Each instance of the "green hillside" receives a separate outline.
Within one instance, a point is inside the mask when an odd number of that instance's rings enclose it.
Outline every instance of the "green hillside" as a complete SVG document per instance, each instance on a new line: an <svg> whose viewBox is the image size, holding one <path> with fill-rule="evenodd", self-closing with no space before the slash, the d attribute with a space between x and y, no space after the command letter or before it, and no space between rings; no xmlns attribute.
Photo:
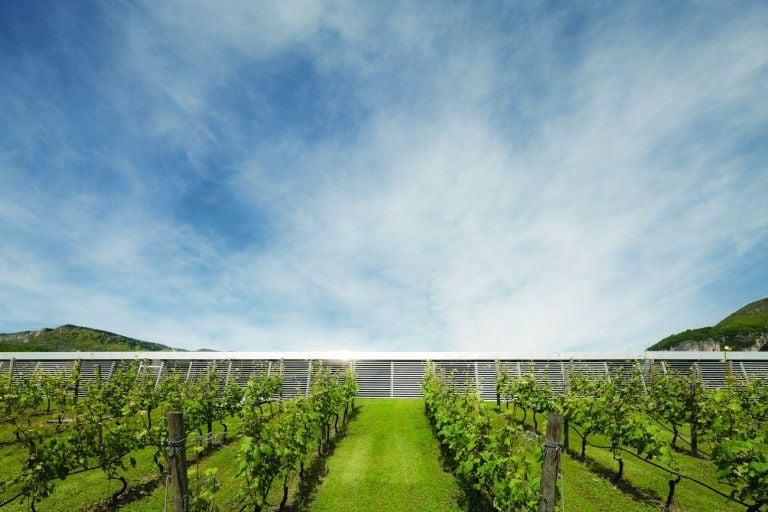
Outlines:
<svg viewBox="0 0 768 512"><path fill-rule="evenodd" d="M647 350L705 350L722 349L727 346L732 350L757 350L768 351L768 298L748 304L713 326L689 330L669 336L652 346Z"/></svg>
<svg viewBox="0 0 768 512"><path fill-rule="evenodd" d="M50 352L57 351L61 352L76 351L90 352L95 351L170 351L175 349L161 344L142 341L105 331L71 325L64 325L53 329L47 328L36 331L25 331L16 333L0 334L0 352L12 352L31 351Z"/></svg>

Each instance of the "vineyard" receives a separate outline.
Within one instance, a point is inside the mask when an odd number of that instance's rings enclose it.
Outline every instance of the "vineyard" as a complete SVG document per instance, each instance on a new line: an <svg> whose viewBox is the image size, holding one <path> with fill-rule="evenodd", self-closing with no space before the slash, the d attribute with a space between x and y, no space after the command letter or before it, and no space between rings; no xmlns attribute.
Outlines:
<svg viewBox="0 0 768 512"><path fill-rule="evenodd" d="M285 396L286 368L277 363L254 368L247 379L236 372L222 372L214 363L193 375L170 371L162 377L141 370L142 362L133 361L105 374L98 363L86 376L80 366L56 373L39 368L22 378L10 371L0 373L0 507L4 510L173 510L173 482L169 483L169 468L181 453L189 465L189 484L182 505L189 511L348 510L418 510L473 511L560 510L712 510L757 512L768 509L768 388L762 379L724 377L721 387L706 386L700 371L679 372L660 366L625 365L610 374L595 374L573 364L560 385L550 385L533 362L523 374L497 364L490 398L471 380L432 362L420 365L421 400L362 400L355 366L326 366L315 360L303 391ZM556 456L557 493L546 499L542 485L545 453ZM169 435L168 412L180 410L186 423L183 437ZM544 439L547 420L554 417L563 418L562 441Z"/></svg>
<svg viewBox="0 0 768 512"><path fill-rule="evenodd" d="M308 396L287 400L280 399L281 375L256 374L243 387L234 379L221 380L213 369L190 382L171 376L158 383L139 374L135 363L116 371L109 380L102 380L98 366L95 379L81 392L78 372L53 375L40 371L23 380L14 380L8 373L0 377L2 454L3 473L1 506L23 505L34 511L41 502L48 508L56 505L47 500L61 483L86 473L101 473L102 478L120 483L106 506L115 508L128 489L126 474L137 466L140 458L145 469L149 459L158 478L163 478L167 469L167 460L179 447L186 451L188 438L196 434L193 452L200 456L234 439L238 444L235 460L238 488L227 507L234 510L262 511L273 488L279 485L283 491L282 505L287 500L288 484L296 476L302 478L314 450L319 458L325 456L333 439L345 425L353 408L357 385L351 372L340 374L321 369L315 373ZM214 510L212 496L218 487L215 470L208 470L190 495L183 497L189 510ZM187 431L180 445L170 442L166 415L171 410L182 412ZM230 423L238 425L236 432L230 429Z"/></svg>

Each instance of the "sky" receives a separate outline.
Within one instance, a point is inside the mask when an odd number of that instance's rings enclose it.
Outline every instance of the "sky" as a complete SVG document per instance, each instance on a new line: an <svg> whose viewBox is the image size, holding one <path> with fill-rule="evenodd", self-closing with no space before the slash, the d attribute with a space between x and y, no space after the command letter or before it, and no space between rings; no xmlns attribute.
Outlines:
<svg viewBox="0 0 768 512"><path fill-rule="evenodd" d="M415 2L138 0L107 2L0 2L0 333L76 323L185 349L564 352L571 351L640 351L671 333L713 324L746 303L768 296L768 3L761 1L551 1Z"/></svg>

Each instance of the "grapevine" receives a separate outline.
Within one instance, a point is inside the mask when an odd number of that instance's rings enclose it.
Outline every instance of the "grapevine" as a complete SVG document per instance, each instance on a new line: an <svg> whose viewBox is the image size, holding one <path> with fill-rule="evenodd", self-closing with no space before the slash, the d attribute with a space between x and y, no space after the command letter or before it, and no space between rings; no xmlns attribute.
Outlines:
<svg viewBox="0 0 768 512"><path fill-rule="evenodd" d="M425 411L435 433L445 453L452 461L456 475L468 483L474 490L488 497L495 511L502 512L517 510L534 510L538 504L540 482L520 442L521 428L513 422L510 415L505 415L504 427L494 430L487 412L475 389L467 385L461 393L454 381L439 375L431 364L426 368L422 391L425 397Z"/></svg>

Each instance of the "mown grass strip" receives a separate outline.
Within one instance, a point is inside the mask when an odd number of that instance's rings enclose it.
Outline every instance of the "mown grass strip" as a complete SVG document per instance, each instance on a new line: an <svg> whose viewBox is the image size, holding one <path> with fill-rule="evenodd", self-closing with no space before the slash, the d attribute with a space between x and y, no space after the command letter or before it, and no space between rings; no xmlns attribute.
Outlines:
<svg viewBox="0 0 768 512"><path fill-rule="evenodd" d="M327 462L327 472L308 507L311 512L342 512L346 511L365 512L399 512L404 511L457 512L463 510L459 505L461 493L455 479L441 468L439 447L430 430L424 411L424 402L420 400L392 399L358 400L359 410L357 418L350 424L346 437L339 442L332 457Z"/></svg>

